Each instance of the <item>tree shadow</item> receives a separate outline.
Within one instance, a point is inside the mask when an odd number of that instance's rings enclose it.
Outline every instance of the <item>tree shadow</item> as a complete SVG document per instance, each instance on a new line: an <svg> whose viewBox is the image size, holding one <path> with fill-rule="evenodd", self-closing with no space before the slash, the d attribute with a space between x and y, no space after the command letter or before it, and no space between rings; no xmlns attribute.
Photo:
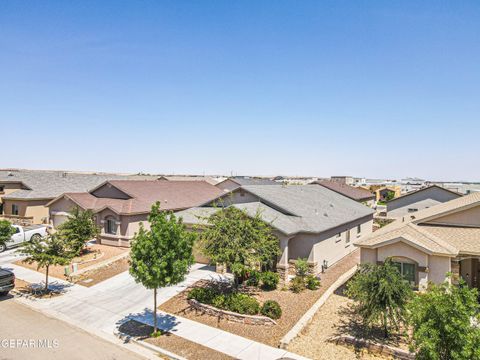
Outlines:
<svg viewBox="0 0 480 360"><path fill-rule="evenodd" d="M149 337L153 331L154 321L154 315L152 310L145 308L142 312L136 313L131 313L125 316L121 319L116 322L116 326L120 332L125 333L132 336L142 336ZM173 315L165 313L157 313L157 327L164 333L172 333L176 331L175 327L179 324L178 319ZM132 320L138 323L143 324L140 328L140 332L136 335L132 335L130 330L128 332Z"/></svg>

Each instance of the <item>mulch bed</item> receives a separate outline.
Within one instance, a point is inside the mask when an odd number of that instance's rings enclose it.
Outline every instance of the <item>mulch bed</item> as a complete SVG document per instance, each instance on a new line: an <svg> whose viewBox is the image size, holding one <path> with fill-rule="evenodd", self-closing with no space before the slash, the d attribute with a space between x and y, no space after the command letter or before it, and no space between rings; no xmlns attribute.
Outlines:
<svg viewBox="0 0 480 360"><path fill-rule="evenodd" d="M183 338L175 335L170 332L164 332L161 336L154 338L150 336L153 331L153 327L141 323L134 320L130 320L119 327L119 331L143 341L162 348L185 358L195 360L202 360L206 359L213 360L228 360L233 358L227 355Z"/></svg>
<svg viewBox="0 0 480 360"><path fill-rule="evenodd" d="M90 271L83 273L75 283L86 287L90 287L108 279L125 271L129 270L129 258L122 258L106 266Z"/></svg>
<svg viewBox="0 0 480 360"><path fill-rule="evenodd" d="M129 251L129 249L125 248L104 245L94 244L89 246L87 252L81 256L74 259L71 263L78 262L78 269L80 270L107 260L113 257ZM49 275L60 279L64 279L68 280L65 275L65 266L51 266L49 269ZM17 260L14 264L45 274L45 268L37 269L37 265L35 262L31 264L26 263L22 260Z"/></svg>
<svg viewBox="0 0 480 360"><path fill-rule="evenodd" d="M177 295L159 307L160 310L177 315L251 339L275 347L279 346L280 341L305 313L339 277L359 262L359 252L355 251L327 270L325 274L321 274L321 285L320 289L314 291L306 290L298 294L293 293L289 290L262 291L257 289L250 294L254 296L262 303L267 300L274 300L278 302L282 309L283 313L281 318L277 320L277 325L273 326L246 325L228 321L224 319L204 314L191 308L187 301L188 289ZM198 282L192 286L203 286L202 282Z"/></svg>

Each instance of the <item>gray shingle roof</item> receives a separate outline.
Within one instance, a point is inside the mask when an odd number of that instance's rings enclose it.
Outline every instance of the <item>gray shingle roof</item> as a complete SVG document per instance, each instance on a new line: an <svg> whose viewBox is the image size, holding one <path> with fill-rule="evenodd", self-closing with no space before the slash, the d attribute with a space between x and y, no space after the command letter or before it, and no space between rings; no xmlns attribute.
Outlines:
<svg viewBox="0 0 480 360"><path fill-rule="evenodd" d="M258 201L231 205L246 211L253 216L259 210L263 219L275 228L285 234L293 234L301 232L318 233L341 225L373 214L373 210L353 200L321 186L300 185L292 186L269 186L255 185L242 188L257 197ZM183 218L186 224L199 224L203 223L197 216L206 216L217 210L213 208L208 209L204 207L185 210L176 214Z"/></svg>
<svg viewBox="0 0 480 360"><path fill-rule="evenodd" d="M279 183L274 181L274 180L264 178L246 177L242 177L238 176L240 177L234 177L228 178L231 180L242 186L253 185L279 185Z"/></svg>
<svg viewBox="0 0 480 360"><path fill-rule="evenodd" d="M136 176L109 174L97 174L75 173L60 171L15 170L0 170L0 183L22 183L29 189L20 189L2 197L5 199L22 199L26 200L43 199L52 199L66 192L85 192L99 185L107 180L120 179L132 179Z"/></svg>

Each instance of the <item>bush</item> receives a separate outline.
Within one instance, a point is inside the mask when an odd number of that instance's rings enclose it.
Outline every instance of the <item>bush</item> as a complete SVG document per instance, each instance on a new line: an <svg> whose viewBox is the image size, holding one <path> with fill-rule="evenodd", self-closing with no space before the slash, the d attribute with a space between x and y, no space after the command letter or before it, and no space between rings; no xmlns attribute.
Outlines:
<svg viewBox="0 0 480 360"><path fill-rule="evenodd" d="M241 314L254 315L258 314L260 309L260 305L256 299L248 295L239 293L233 293L227 297L225 305L227 310Z"/></svg>
<svg viewBox="0 0 480 360"><path fill-rule="evenodd" d="M301 259L297 259L295 263L296 275L300 277L305 277L308 273L309 268L308 264L307 259L303 258L299 258Z"/></svg>
<svg viewBox="0 0 480 360"><path fill-rule="evenodd" d="M280 277L278 273L268 271L263 273L261 277L262 281L262 288L265 290L274 290L276 289L280 279Z"/></svg>
<svg viewBox="0 0 480 360"><path fill-rule="evenodd" d="M305 280L303 277L297 276L291 281L290 288L294 293L299 293L305 290Z"/></svg>
<svg viewBox="0 0 480 360"><path fill-rule="evenodd" d="M250 270L249 276L246 282L246 285L251 286L257 287L259 285L260 281L260 272L256 271L257 270L252 270L251 272Z"/></svg>
<svg viewBox="0 0 480 360"><path fill-rule="evenodd" d="M213 306L222 309L225 307L226 299L227 299L225 295L221 294L218 294L212 299L211 304Z"/></svg>
<svg viewBox="0 0 480 360"><path fill-rule="evenodd" d="M215 289L211 288L205 288L197 287L199 288L194 288L188 293L187 298L188 299L193 299L205 304L212 304L212 303L214 299L218 294L218 293Z"/></svg>
<svg viewBox="0 0 480 360"><path fill-rule="evenodd" d="M305 280L306 284L306 288L310 290L315 290L319 288L320 286L320 280L316 277L312 275L308 275Z"/></svg>
<svg viewBox="0 0 480 360"><path fill-rule="evenodd" d="M271 300L267 300L263 305L261 309L261 314L268 317L272 319L278 319L282 316L282 311L280 305L275 301Z"/></svg>

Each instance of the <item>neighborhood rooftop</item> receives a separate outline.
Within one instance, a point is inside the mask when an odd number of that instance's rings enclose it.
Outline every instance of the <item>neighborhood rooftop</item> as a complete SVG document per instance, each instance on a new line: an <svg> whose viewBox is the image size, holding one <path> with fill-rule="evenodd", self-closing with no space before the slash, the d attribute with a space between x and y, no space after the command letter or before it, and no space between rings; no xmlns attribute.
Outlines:
<svg viewBox="0 0 480 360"><path fill-rule="evenodd" d="M310 183L320 185L338 193L348 197L356 201L364 201L374 199L376 196L369 191L363 188L355 187L342 183L338 181L324 180L320 180L322 181L317 181Z"/></svg>
<svg viewBox="0 0 480 360"><path fill-rule="evenodd" d="M244 210L253 217L259 210L263 219L272 224L272 226L285 234L293 234L301 232L318 233L373 214L373 210L348 198L326 188L319 186L304 185L278 186L250 185L241 188L259 200L231 205ZM178 213L186 223L203 223L202 219L198 219L198 216L207 216L215 212L216 208L209 208L203 207L183 211ZM229 194L225 194L223 198L228 201ZM216 203L222 203L218 199Z"/></svg>

